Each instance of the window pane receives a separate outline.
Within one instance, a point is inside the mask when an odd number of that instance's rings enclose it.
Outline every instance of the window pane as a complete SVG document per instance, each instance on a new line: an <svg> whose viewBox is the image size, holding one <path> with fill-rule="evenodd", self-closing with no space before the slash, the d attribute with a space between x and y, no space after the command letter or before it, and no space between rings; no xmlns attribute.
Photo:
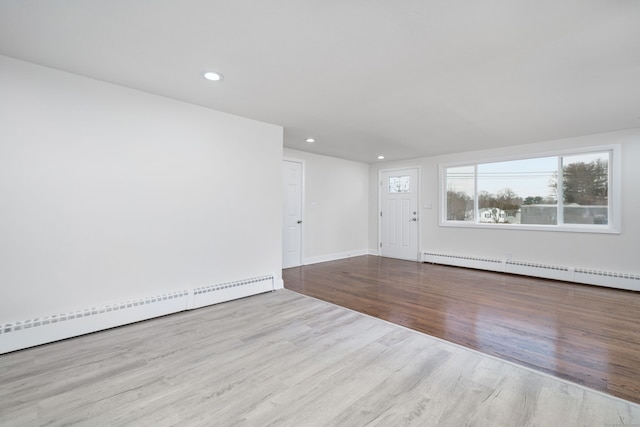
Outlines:
<svg viewBox="0 0 640 427"><path fill-rule="evenodd" d="M389 177L389 193L410 193L410 176L397 176L395 177Z"/></svg>
<svg viewBox="0 0 640 427"><path fill-rule="evenodd" d="M461 226L495 227L494 224L513 224L509 226L497 225L504 228L535 230L553 230L577 232L618 233L620 224L618 192L610 192L616 183L612 182L620 173L614 169L619 156L617 146L613 145L596 151L571 152L567 154L560 152L543 157L486 163L473 163L462 166L442 167L441 207L440 225Z"/></svg>
<svg viewBox="0 0 640 427"><path fill-rule="evenodd" d="M475 221L474 208L475 175L474 166L464 166L458 167L447 168L446 173L447 203L446 219L450 221Z"/></svg>
<svg viewBox="0 0 640 427"><path fill-rule="evenodd" d="M563 180L564 224L608 224L608 188L609 152L570 156L566 156L562 158Z"/></svg>
<svg viewBox="0 0 640 427"><path fill-rule="evenodd" d="M478 198L479 222L483 223L518 224L557 224L557 201L556 182L558 163L558 157L540 158L481 164L478 165Z"/></svg>

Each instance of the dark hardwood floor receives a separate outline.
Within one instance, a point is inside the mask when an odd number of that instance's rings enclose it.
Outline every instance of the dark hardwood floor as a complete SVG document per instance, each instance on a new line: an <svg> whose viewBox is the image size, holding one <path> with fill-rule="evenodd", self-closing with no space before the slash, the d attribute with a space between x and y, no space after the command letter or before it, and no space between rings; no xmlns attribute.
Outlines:
<svg viewBox="0 0 640 427"><path fill-rule="evenodd" d="M512 275L398 260L374 256L363 256L282 270L285 288L364 313L580 384L640 404L640 293L635 292Z"/></svg>

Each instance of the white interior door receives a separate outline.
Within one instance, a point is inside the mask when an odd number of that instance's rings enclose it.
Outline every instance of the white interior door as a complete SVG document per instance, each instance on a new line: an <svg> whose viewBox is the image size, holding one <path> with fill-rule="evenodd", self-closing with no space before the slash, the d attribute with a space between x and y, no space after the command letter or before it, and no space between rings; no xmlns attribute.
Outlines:
<svg viewBox="0 0 640 427"><path fill-rule="evenodd" d="M293 161L283 160L283 268L293 267L301 265L302 253L302 196L303 192L302 185L302 163Z"/></svg>
<svg viewBox="0 0 640 427"><path fill-rule="evenodd" d="M381 203L380 221L381 241L380 252L381 256L418 261L418 196L419 192L418 169L412 168L403 170L381 171L380 199Z"/></svg>

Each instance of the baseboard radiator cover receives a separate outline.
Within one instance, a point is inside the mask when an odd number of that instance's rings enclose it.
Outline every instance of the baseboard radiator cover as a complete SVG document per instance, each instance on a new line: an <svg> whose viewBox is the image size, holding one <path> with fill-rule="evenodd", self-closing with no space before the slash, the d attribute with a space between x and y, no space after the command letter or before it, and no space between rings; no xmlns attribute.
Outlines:
<svg viewBox="0 0 640 427"><path fill-rule="evenodd" d="M120 303L89 308L37 318L0 324L0 354L6 353L120 326L171 314L274 290L274 275L270 275L169 293L150 297L124 301Z"/></svg>
<svg viewBox="0 0 640 427"><path fill-rule="evenodd" d="M575 270L575 281L581 283L603 286L636 291L640 291L640 275L615 273L577 268Z"/></svg>
<svg viewBox="0 0 640 427"><path fill-rule="evenodd" d="M512 274L516 274L565 281L575 281L573 277L573 269L567 267L528 262L505 260L504 264L505 268L504 272Z"/></svg>
<svg viewBox="0 0 640 427"><path fill-rule="evenodd" d="M463 256L459 255L435 253L423 252L421 261L431 263L449 265L484 270L502 272L504 271L503 260L481 257Z"/></svg>
<svg viewBox="0 0 640 427"><path fill-rule="evenodd" d="M565 266L550 265L523 261L458 255L428 252L422 252L422 262L492 271L536 277L607 287L636 291L640 291L640 275L601 271Z"/></svg>
<svg viewBox="0 0 640 427"><path fill-rule="evenodd" d="M187 290L164 294L152 297L126 301L121 303L79 310L71 312L14 322L0 325L0 354L90 333L186 310L189 294Z"/></svg>
<svg viewBox="0 0 640 427"><path fill-rule="evenodd" d="M195 288L193 291L193 297L189 308L194 309L235 299L243 298L248 296L275 290L274 275L268 275L255 278Z"/></svg>

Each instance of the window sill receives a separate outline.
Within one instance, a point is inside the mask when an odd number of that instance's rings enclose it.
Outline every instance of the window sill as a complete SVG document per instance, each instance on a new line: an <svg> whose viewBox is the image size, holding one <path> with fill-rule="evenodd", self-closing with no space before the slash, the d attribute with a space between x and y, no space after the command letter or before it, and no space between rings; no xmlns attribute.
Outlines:
<svg viewBox="0 0 640 427"><path fill-rule="evenodd" d="M458 221L445 221L438 224L442 227L464 228L485 229L517 230L536 231L543 231L581 233L610 234L621 234L620 230L610 225L593 225L585 226L581 224L566 224L561 226L553 225L518 224L508 224L482 223Z"/></svg>

